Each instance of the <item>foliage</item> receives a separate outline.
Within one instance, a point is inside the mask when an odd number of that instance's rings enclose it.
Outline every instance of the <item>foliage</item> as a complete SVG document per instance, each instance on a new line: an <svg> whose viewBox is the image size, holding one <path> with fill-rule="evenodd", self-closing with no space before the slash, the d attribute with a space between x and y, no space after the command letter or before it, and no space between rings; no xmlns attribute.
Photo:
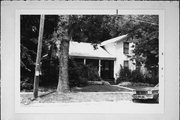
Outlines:
<svg viewBox="0 0 180 120"><path fill-rule="evenodd" d="M39 15L21 15L21 24L20 28L21 34L21 71L21 77L26 77L27 73L33 76L34 74L35 63L36 57L37 46L38 32L40 17ZM56 16L52 16L46 16L45 19L45 23L43 39L43 51L42 56L43 56L48 53L49 56L50 54L49 46L52 42L52 33L57 23L57 19Z"/></svg>
<svg viewBox="0 0 180 120"><path fill-rule="evenodd" d="M26 77L28 78L24 78L24 79L20 81L20 86L21 90L32 90L33 88L33 84L31 80L29 79L31 78Z"/></svg>
<svg viewBox="0 0 180 120"><path fill-rule="evenodd" d="M159 62L159 19L158 15L120 15L120 16L113 17L115 16L106 16L106 19L105 26L107 26L107 28L110 28L110 32L113 37L125 34L128 34L128 38L127 41L132 42L135 44L134 50L133 51L134 55L129 57L131 58L129 59L135 60L137 68L141 67L144 64L147 69L151 74L153 79L155 83L156 82L158 81L158 72L159 66L158 68Z"/></svg>
<svg viewBox="0 0 180 120"><path fill-rule="evenodd" d="M133 70L132 71L128 68L124 67L121 67L121 69L119 73L119 78L117 79L117 83L126 82L140 83L138 82L143 83L157 84L158 82L158 77L154 78L151 76L145 75L147 74L142 74L140 70L139 69Z"/></svg>
<svg viewBox="0 0 180 120"><path fill-rule="evenodd" d="M106 16L105 23L106 28L109 28L110 34L114 37L125 34L128 34L129 39L127 40L130 42L131 42L135 43L134 56L131 57L131 59L135 59L136 61L136 65L138 66L142 66L140 65L145 64L145 67L149 70L155 71L155 68L157 71L158 67L158 60L159 48L158 50L159 44L159 37L158 39L159 34L158 15L121 15L117 16Z"/></svg>
<svg viewBox="0 0 180 120"><path fill-rule="evenodd" d="M131 74L132 76L131 70L125 67L122 67L121 65L121 69L119 73L119 78L117 79L117 83L121 82L122 81L132 81L132 77Z"/></svg>
<svg viewBox="0 0 180 120"><path fill-rule="evenodd" d="M158 73L158 44L159 46L158 39L159 34L158 15L117 15L119 16L113 15L71 15L69 21L68 32L72 35L72 39L79 42L83 41L84 42L91 42L92 44L101 43L99 42L121 35L126 34L130 35L128 40L135 43L134 56L131 56L131 59L136 59L136 65L140 67L143 63L153 76L153 80L157 79ZM57 41L62 37L61 34L62 30L60 29L62 25L63 17L55 15L45 15L45 24L43 42L42 59L41 64L42 62L42 76L43 82L41 80L40 83L46 83L48 84L52 82L56 84L58 77L58 68L57 47ZM22 79L29 77L29 81L33 81L35 63L37 44L38 32L40 15L21 15L21 75ZM141 77L137 71L131 72L127 70L121 73L126 75L120 79L125 81L126 79L133 80L128 78L127 74L133 73L137 78ZM84 76L81 81L86 81ZM87 70L85 66L80 68ZM71 78L71 74L69 77Z"/></svg>
<svg viewBox="0 0 180 120"><path fill-rule="evenodd" d="M105 21L104 20L105 15L72 15L70 21L70 29L73 29L74 33L73 31L72 39L75 41L82 42L89 42L95 44L93 43L98 43L111 38L112 37L109 33L109 29L107 28L103 25Z"/></svg>
<svg viewBox="0 0 180 120"><path fill-rule="evenodd" d="M57 50L57 41L61 40L63 35L63 31L61 26L63 26L63 23L67 21L63 19L63 16L58 16L46 15L45 18L45 24L44 31L42 57L41 64L41 68L43 83L41 79L39 84L43 84L56 83L58 78L57 74L59 70L58 69ZM33 81L35 63L37 46L38 30L39 26L39 22L40 16L38 15L21 15L21 77L28 77ZM81 42L80 41L96 43L105 39L109 39L110 37L106 29L105 29L100 25L103 23L102 18L102 16L82 15L73 15L70 17L69 24L69 31L67 32L71 33L73 40L77 41ZM26 72L27 74L28 72L29 76L27 76Z"/></svg>
<svg viewBox="0 0 180 120"><path fill-rule="evenodd" d="M78 63L74 62L76 61L70 60L69 63L69 79L70 87L79 86L86 86L88 83L88 81L100 81L101 79L98 74L98 72L96 68L94 66L90 65L86 65Z"/></svg>

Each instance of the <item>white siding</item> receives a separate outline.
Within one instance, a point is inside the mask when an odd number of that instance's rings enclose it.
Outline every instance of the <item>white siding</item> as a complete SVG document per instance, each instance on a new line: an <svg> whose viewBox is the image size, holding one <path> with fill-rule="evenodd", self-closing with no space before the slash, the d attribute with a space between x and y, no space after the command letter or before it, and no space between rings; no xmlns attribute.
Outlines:
<svg viewBox="0 0 180 120"><path fill-rule="evenodd" d="M133 62L135 61L130 61L128 57L123 52L123 41L119 41L119 42L108 44L104 46L105 48L111 55L116 56L116 60L114 62L114 77L116 80L119 76L118 77L119 73L119 72L121 68L121 66L123 66L125 60L128 60L129 62L129 69L133 70L135 69L135 65L133 65ZM129 54L127 55L131 55L133 54L132 50L135 48L130 47L135 44L131 43L129 45Z"/></svg>

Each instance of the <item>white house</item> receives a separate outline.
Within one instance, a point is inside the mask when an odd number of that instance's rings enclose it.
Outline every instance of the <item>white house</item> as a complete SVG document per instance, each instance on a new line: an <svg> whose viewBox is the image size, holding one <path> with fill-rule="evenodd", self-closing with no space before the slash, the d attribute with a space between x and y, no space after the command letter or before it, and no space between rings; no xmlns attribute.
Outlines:
<svg viewBox="0 0 180 120"><path fill-rule="evenodd" d="M127 67L132 70L136 69L135 68L135 66L133 63L128 56L129 56L133 55L132 50L134 49L133 46L134 46L133 43L126 42L128 38L127 35L123 35L105 41L99 44L98 44L96 48L90 43L78 42L71 41L70 43L70 47L69 52L70 58L74 59L75 61L80 62L86 64L92 64L97 67L100 76L104 79L112 80L116 80L119 74L119 72L121 68L121 66Z"/></svg>

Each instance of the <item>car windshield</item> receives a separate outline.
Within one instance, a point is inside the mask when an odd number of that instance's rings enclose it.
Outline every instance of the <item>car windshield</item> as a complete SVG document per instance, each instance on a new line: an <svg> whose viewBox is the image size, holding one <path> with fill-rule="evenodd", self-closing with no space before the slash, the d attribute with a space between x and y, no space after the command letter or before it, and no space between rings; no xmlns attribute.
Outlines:
<svg viewBox="0 0 180 120"><path fill-rule="evenodd" d="M154 87L159 87L159 84L158 84Z"/></svg>
<svg viewBox="0 0 180 120"><path fill-rule="evenodd" d="M159 84L158 84L151 90L158 90L159 88Z"/></svg>

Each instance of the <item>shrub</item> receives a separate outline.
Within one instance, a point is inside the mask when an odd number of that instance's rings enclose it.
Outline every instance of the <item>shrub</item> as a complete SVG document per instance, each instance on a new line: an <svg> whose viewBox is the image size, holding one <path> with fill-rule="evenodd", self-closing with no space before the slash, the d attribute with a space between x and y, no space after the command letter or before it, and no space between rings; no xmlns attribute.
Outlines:
<svg viewBox="0 0 180 120"><path fill-rule="evenodd" d="M131 76L132 74L131 70L125 67L122 67L121 65L121 69L119 73L119 78L117 79L117 83L128 81L132 81L132 77Z"/></svg>
<svg viewBox="0 0 180 120"><path fill-rule="evenodd" d="M33 88L33 83L29 81L32 81L28 78L26 78L20 81L20 87L21 91L24 90L32 90Z"/></svg>
<svg viewBox="0 0 180 120"><path fill-rule="evenodd" d="M132 78L132 81L135 82L144 82L142 83L147 82L145 79L144 75L139 71L141 70L136 69L138 70L133 70L131 74Z"/></svg>
<svg viewBox="0 0 180 120"><path fill-rule="evenodd" d="M69 83L70 87L79 86L84 86L88 85L88 81L100 81L101 79L98 74L98 71L94 66L90 65L86 65L77 63L74 61L70 59L69 62ZM40 86L52 86L57 85L58 81L58 61L54 61L56 60L52 61L50 65L48 64L51 62L47 61L44 61L42 66L42 76L40 76L39 82ZM23 70L22 69L21 76L21 83L20 81L21 90L29 90L33 89L33 81L34 73L31 74L27 73L25 74Z"/></svg>
<svg viewBox="0 0 180 120"><path fill-rule="evenodd" d="M117 83L126 82L134 82L139 83L137 82L144 83L157 84L158 82L158 75L154 76L156 77L151 76L143 75L139 69L138 69L131 71L131 70L127 68L121 67L121 69L119 73L119 78L117 79Z"/></svg>
<svg viewBox="0 0 180 120"><path fill-rule="evenodd" d="M98 72L96 68L91 65L86 65L78 63L74 62L76 61L70 60L69 61L69 83L70 87L79 86L86 86L88 83L88 81L100 81L101 79L98 74Z"/></svg>

